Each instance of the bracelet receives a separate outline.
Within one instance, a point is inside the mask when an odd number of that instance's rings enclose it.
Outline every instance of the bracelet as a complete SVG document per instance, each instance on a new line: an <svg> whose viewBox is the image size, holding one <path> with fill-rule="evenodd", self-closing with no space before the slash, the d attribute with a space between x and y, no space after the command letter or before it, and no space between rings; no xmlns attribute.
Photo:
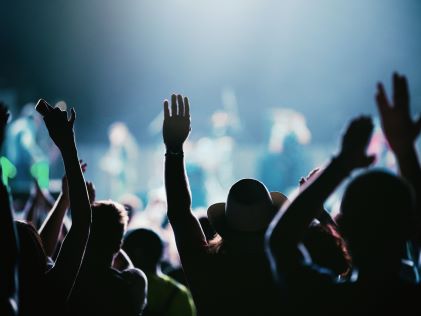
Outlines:
<svg viewBox="0 0 421 316"><path fill-rule="evenodd" d="M184 152L182 150L177 152L172 152L174 151L167 150L165 154L165 157L184 157Z"/></svg>

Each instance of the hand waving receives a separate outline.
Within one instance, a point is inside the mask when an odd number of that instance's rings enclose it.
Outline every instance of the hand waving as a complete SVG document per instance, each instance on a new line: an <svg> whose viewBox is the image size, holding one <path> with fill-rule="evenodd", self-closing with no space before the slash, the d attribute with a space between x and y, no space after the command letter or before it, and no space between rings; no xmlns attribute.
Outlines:
<svg viewBox="0 0 421 316"><path fill-rule="evenodd" d="M398 155L404 153L413 146L414 143L421 130L421 117L419 117L417 121L413 121L410 114L409 105L409 95L406 77L398 74L394 72L393 79L393 103L390 103L384 89L383 85L379 83L377 88L376 101L378 109L380 114L383 131L393 152Z"/></svg>
<svg viewBox="0 0 421 316"><path fill-rule="evenodd" d="M168 100L164 100L164 111L163 134L163 139L167 149L173 152L178 152L182 150L182 146L184 142L187 138L191 130L190 121L189 101L187 97L183 97L182 95L177 95L173 94L171 98L171 116L170 113Z"/></svg>
<svg viewBox="0 0 421 316"><path fill-rule="evenodd" d="M340 155L345 161L348 168L352 169L357 168L367 167L374 162L376 156L367 156L366 151L367 147L370 140L373 129L373 124L371 118L362 116L361 117L353 119L349 125L342 139L342 146L341 150Z"/></svg>
<svg viewBox="0 0 421 316"><path fill-rule="evenodd" d="M40 99L36 105L36 109L43 117L50 136L54 142L61 151L66 149L74 143L74 134L73 127L76 116L75 110L72 107L71 112L71 116L69 120L67 111L63 111L58 108L52 108L44 99Z"/></svg>

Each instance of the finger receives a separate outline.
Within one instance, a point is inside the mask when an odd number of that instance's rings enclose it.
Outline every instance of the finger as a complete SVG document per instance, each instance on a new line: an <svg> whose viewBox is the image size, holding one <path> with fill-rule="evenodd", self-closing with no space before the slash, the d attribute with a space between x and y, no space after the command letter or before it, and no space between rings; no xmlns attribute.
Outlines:
<svg viewBox="0 0 421 316"><path fill-rule="evenodd" d="M380 83L378 83L377 87L376 102L378 110L381 116L385 115L390 108L390 107L384 88L382 84Z"/></svg>
<svg viewBox="0 0 421 316"><path fill-rule="evenodd" d="M171 99L171 116L177 116L177 96L174 94L172 94Z"/></svg>
<svg viewBox="0 0 421 316"><path fill-rule="evenodd" d="M47 115L47 114L53 110L53 108L43 99L39 99L35 107L36 111L39 113L43 116Z"/></svg>
<svg viewBox="0 0 421 316"><path fill-rule="evenodd" d="M409 111L409 96L407 80L405 76L400 76L398 77L399 99L399 103L394 106L398 106L405 111Z"/></svg>
<svg viewBox="0 0 421 316"><path fill-rule="evenodd" d="M398 80L399 82L398 74L395 72L394 71L392 79L393 93L392 97L393 101L393 106L396 106L398 103L399 87Z"/></svg>
<svg viewBox="0 0 421 316"><path fill-rule="evenodd" d="M185 111L184 108L184 104L182 95L179 95L177 96L178 100L178 115L180 116L184 116Z"/></svg>
<svg viewBox="0 0 421 316"><path fill-rule="evenodd" d="M71 111L71 116L69 122L70 126L73 127L76 117L76 113L74 108L72 106Z"/></svg>
<svg viewBox="0 0 421 316"><path fill-rule="evenodd" d="M169 105L168 100L164 100L164 119L168 119L170 116Z"/></svg>
<svg viewBox="0 0 421 316"><path fill-rule="evenodd" d="M189 99L186 97L184 97L184 103L185 107L184 114L187 118L188 117L190 116L190 112Z"/></svg>

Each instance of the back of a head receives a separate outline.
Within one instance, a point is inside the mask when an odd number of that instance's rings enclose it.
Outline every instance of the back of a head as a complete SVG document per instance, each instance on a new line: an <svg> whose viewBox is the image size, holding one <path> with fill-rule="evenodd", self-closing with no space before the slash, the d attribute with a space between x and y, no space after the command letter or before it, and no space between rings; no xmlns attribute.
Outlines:
<svg viewBox="0 0 421 316"><path fill-rule="evenodd" d="M162 240L158 234L152 230L148 229L141 228L129 232L124 240L123 248L127 253L136 267L141 269L147 272L154 272L160 263L162 258L164 249L164 245Z"/></svg>
<svg viewBox="0 0 421 316"><path fill-rule="evenodd" d="M341 206L341 214L339 218L340 229L348 243L353 256L358 253L362 255L373 253L384 255L387 254L397 256L397 252L401 251L405 241L409 239L414 231L412 224L414 208L414 197L411 187L402 179L388 172L377 170L373 170L365 173L355 178L348 186L344 194ZM363 258L353 258L358 260Z"/></svg>
<svg viewBox="0 0 421 316"><path fill-rule="evenodd" d="M19 248L20 252L19 257L19 279L20 313L23 315L27 315L32 313L36 314L36 312L40 306L41 295L45 295L44 282L44 275L47 270L47 258L39 235L34 227L29 223L16 221L16 228L19 241Z"/></svg>
<svg viewBox="0 0 421 316"><path fill-rule="evenodd" d="M95 254L108 256L113 255L119 251L121 246L122 241L127 225L128 219L127 212L123 205L110 200L108 201L98 201L92 204L92 222L89 243L89 251L95 252Z"/></svg>

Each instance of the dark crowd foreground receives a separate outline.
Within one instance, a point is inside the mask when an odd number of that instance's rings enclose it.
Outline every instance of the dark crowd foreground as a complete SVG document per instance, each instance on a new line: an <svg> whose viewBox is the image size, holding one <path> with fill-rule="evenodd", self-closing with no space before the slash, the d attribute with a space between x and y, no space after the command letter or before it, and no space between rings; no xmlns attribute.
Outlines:
<svg viewBox="0 0 421 316"><path fill-rule="evenodd" d="M279 192L270 192L263 183L253 179L243 179L233 184L227 195L226 201L209 206L206 217L198 218L192 211L192 198L185 166L183 146L191 131L190 103L187 97L174 94L164 102L163 141L165 145L164 170L168 220L173 230L182 269L169 275L163 273L164 240L152 227L127 231L129 216L126 207L112 200L96 200L94 184L85 181L84 172L87 166L78 156L74 126L76 112L72 108L69 119L67 111L51 107L43 98L37 102L36 110L43 118L50 137L60 151L65 169L61 192L42 223L16 220L9 188L6 181L0 181L0 243L5 251L0 261L0 315L288 315L420 315L419 257L421 241L421 170L414 143L421 132L421 118L415 121L411 118L408 86L405 76L393 74L393 97L388 97L382 84L378 84L375 99L386 139L397 160L399 176L375 167L375 157L366 153L373 130L371 117L362 116L351 119L344 130L340 147L324 167L310 170L308 176L298 179L299 193L292 199ZM345 180L349 180L342 197L340 214L332 218L323 204ZM0 104L0 140L3 145L9 116L7 106ZM68 209L71 214L71 226L64 223Z"/></svg>

